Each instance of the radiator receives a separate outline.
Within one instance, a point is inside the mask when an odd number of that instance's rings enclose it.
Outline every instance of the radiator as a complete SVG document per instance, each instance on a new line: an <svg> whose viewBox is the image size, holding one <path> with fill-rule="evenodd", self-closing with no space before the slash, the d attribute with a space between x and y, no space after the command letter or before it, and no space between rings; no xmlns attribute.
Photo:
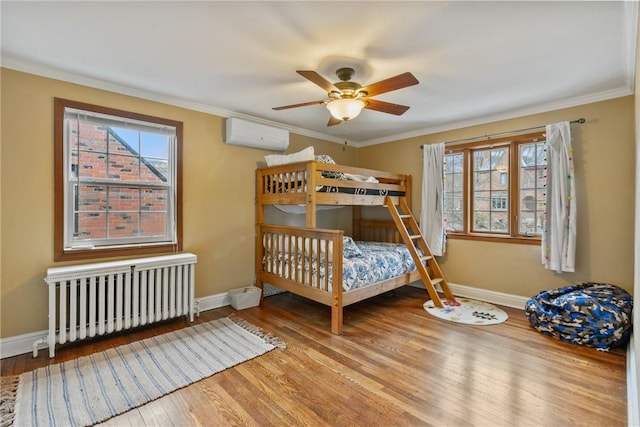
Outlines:
<svg viewBox="0 0 640 427"><path fill-rule="evenodd" d="M34 342L33 355L37 357L38 345L45 342L49 348L49 357L55 357L55 345L108 334L180 316L188 316L190 322L194 320L195 305L194 292L196 255L188 253L173 255L52 268L48 269L45 279L49 290L48 316L49 324L47 338Z"/></svg>

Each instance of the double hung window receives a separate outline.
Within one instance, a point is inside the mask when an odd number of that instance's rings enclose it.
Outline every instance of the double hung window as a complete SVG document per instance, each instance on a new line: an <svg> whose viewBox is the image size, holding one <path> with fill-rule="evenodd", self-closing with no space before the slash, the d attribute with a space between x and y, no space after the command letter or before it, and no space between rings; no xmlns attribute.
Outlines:
<svg viewBox="0 0 640 427"><path fill-rule="evenodd" d="M134 254L167 252L181 250L180 235L180 184L181 180L180 155L181 123L169 120L60 99L55 99L56 199L56 259L71 259Z"/></svg>

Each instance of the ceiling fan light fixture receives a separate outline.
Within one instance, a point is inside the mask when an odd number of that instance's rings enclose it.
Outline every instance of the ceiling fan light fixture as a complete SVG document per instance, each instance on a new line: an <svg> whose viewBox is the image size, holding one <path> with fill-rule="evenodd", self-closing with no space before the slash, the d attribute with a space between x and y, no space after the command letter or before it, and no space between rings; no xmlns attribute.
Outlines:
<svg viewBox="0 0 640 427"><path fill-rule="evenodd" d="M345 121L353 119L359 115L362 110L365 106L365 102L359 99L351 98L347 98L345 99L340 99L334 100L328 103L327 107L330 112L332 116L339 120L343 120Z"/></svg>

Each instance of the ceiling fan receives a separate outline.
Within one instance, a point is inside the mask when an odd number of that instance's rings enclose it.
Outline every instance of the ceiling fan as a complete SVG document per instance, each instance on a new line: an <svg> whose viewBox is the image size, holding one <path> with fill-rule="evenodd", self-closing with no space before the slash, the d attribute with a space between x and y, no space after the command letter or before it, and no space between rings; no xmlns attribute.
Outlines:
<svg viewBox="0 0 640 427"><path fill-rule="evenodd" d="M401 116L411 107L373 99L370 97L418 84L418 81L409 71L363 87L360 83L350 80L354 74L354 68L344 67L337 70L336 73L340 81L335 83L331 83L315 71L298 70L297 73L314 83L326 91L329 99L282 106L272 108L276 110L281 110L313 105L326 104L331 114L327 126L332 126L357 117L363 108Z"/></svg>

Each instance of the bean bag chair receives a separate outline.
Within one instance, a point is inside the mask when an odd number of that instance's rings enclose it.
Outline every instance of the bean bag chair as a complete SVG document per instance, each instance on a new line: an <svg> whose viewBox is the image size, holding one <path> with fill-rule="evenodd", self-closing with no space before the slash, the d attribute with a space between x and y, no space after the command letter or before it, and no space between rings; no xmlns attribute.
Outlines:
<svg viewBox="0 0 640 427"><path fill-rule="evenodd" d="M533 328L546 335L557 338L565 342L605 350L625 344L630 336L632 325L632 297L624 290L613 285L588 282L571 286L541 292L527 301L525 311Z"/></svg>

